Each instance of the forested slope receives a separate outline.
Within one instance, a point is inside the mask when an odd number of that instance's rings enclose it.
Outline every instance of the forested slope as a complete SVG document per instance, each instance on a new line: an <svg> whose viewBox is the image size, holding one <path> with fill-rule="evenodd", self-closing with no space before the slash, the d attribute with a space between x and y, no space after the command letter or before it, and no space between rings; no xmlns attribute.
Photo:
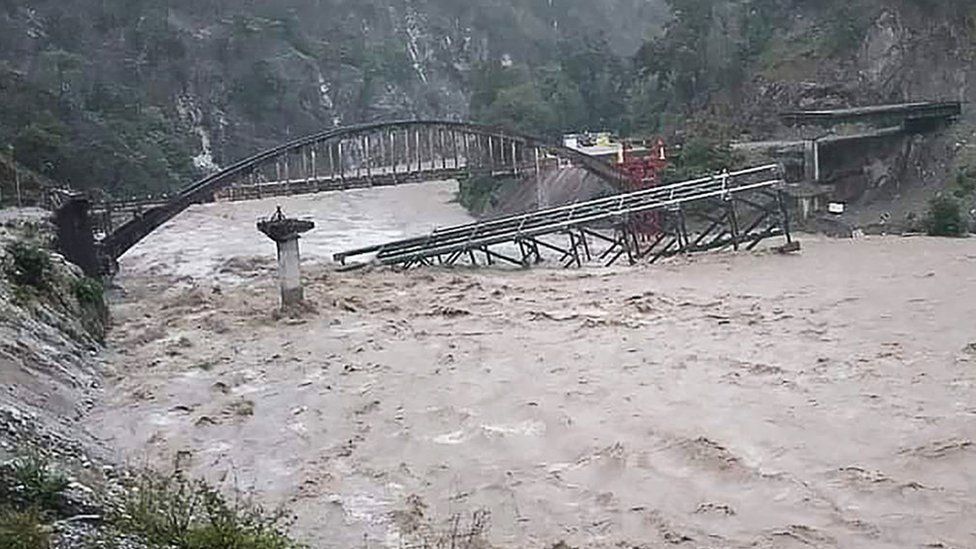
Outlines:
<svg viewBox="0 0 976 549"><path fill-rule="evenodd" d="M558 67L560 57L596 50L601 58L624 59L636 51L646 33L663 20L663 2L656 0L491 0L467 3L450 0L278 0L274 2L157 0L0 0L0 148L14 147L15 158L34 171L77 187L99 188L115 194L167 191L204 171L296 135L363 120L417 117L467 118L471 96L496 67L527 72ZM579 71L562 81L567 90L581 87L572 80L588 77Z"/></svg>
<svg viewBox="0 0 976 549"><path fill-rule="evenodd" d="M206 171L292 137L338 125L370 120L421 117L463 118L506 125L554 138L564 131L609 129L625 135L664 133L674 141L766 138L780 131L775 114L784 109L855 105L921 99L972 99L976 33L971 0L478 0L284 0L273 2L159 0L0 0L0 151L40 175L71 185L121 195L170 191ZM921 168L901 179L945 179L975 160L968 117L942 149L913 151Z"/></svg>
<svg viewBox="0 0 976 549"><path fill-rule="evenodd" d="M864 156L862 172L834 197L856 206L844 223L862 227L880 223L912 230L926 210L928 198L939 192L956 198L965 212L976 213L976 118L970 106L976 96L976 3L968 0L824 0L809 1L747 0L741 1L669 0L675 16L662 36L645 44L634 60L641 76L637 95L646 99L644 126L648 128L672 128L683 138L706 138L714 142L789 138L790 130L781 126L777 114L785 110L837 107L930 100L964 101L962 120L944 131L902 140L881 157ZM834 127L823 132L844 131Z"/></svg>

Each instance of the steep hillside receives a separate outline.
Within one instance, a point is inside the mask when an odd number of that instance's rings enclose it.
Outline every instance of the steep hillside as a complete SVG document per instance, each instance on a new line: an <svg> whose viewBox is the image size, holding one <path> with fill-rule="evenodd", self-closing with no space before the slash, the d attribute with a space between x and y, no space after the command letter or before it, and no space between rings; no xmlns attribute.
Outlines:
<svg viewBox="0 0 976 549"><path fill-rule="evenodd" d="M298 548L285 534L284 515L267 514L243 501L231 501L206 484L165 467L156 473L112 460L113 452L94 434L90 413L105 379L104 362L100 353L109 318L101 283L84 277L79 268L52 251L54 228L48 212L32 208L0 210L0 547L7 549L86 549L100 547L139 549L151 547L281 549Z"/></svg>
<svg viewBox="0 0 976 549"><path fill-rule="evenodd" d="M658 113L690 113L721 114L737 129L757 133L770 130L778 109L787 106L794 108L844 106L925 98L968 99L976 92L969 83L973 72L971 61L976 53L976 6L964 1L932 2L925 0L857 0L853 1L825 0L813 2L669 0L676 14L663 37L646 43L637 57L647 83L658 92Z"/></svg>
<svg viewBox="0 0 976 549"><path fill-rule="evenodd" d="M676 15L661 38L646 43L636 58L642 74L640 86L647 100L643 127L721 139L751 140L789 137L789 130L780 125L776 115L784 110L851 106L923 100L957 100L971 103L976 97L976 7L969 1L888 0L821 0L814 2L759 0L668 0ZM867 186L858 204L864 215L850 222L860 225L869 224L883 216L908 220L935 191L950 191L972 207L971 182L976 164L976 112L965 106L962 121L939 136L910 140L894 153L874 160L877 165L866 171Z"/></svg>
<svg viewBox="0 0 976 549"><path fill-rule="evenodd" d="M209 169L293 136L356 121L410 117L467 117L474 81L493 65L527 71L552 64L579 44L596 42L611 56L629 56L664 14L661 0L494 0L487 2L460 2L453 0L287 0L255 3L242 0L216 0L211 2L100 0L1 0L0 13L0 148L14 147L16 159L41 174L79 186L120 194L163 191Z"/></svg>
<svg viewBox="0 0 976 549"><path fill-rule="evenodd" d="M98 342L104 334L107 315L100 282L85 278L78 268L49 251L53 246L54 228L44 211L31 209L21 210L8 209L0 213L0 369L3 373L0 409L17 411L41 419L42 423L55 426L62 435L72 432L76 421L86 410L98 379L90 354L98 349ZM0 429L0 441L6 442L7 432Z"/></svg>

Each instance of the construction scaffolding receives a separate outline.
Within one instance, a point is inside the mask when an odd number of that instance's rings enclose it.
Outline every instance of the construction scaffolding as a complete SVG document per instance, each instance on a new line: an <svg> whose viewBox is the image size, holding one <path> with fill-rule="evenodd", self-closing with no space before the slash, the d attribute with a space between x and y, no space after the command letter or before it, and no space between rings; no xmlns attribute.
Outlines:
<svg viewBox="0 0 976 549"><path fill-rule="evenodd" d="M527 267L552 258L565 267L578 267L594 261L610 266L625 258L632 264L642 260L653 262L665 257L726 247L752 249L765 239L782 235L789 250L796 246L790 235L789 215L783 194L784 180L780 165L767 165L733 172L725 172L694 180L521 214L435 230L427 235L357 249L335 254L334 259L345 265L350 258L363 258L362 264L369 262L405 268L436 265L452 266L461 263L473 265L504 263ZM659 220L657 234L648 235L641 221L653 213Z"/></svg>

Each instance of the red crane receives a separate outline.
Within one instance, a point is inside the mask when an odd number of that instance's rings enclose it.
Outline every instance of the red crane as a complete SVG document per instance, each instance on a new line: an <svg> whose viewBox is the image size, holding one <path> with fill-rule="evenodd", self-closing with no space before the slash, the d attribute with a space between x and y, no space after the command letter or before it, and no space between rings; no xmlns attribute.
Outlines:
<svg viewBox="0 0 976 549"><path fill-rule="evenodd" d="M664 140L660 138L650 140L627 140L623 141L622 155L617 167L629 176L629 184L631 192L652 188L660 185L664 169L668 166L666 146ZM661 232L661 218L658 212L632 214L631 222L636 233L645 237L655 236Z"/></svg>

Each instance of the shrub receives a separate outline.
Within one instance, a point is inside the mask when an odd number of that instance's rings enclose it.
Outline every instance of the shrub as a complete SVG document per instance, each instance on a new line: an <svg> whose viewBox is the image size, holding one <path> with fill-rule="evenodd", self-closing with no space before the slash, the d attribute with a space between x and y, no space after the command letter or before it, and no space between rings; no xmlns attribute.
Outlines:
<svg viewBox="0 0 976 549"><path fill-rule="evenodd" d="M968 227L963 217L961 205L951 197L941 195L933 198L929 203L929 209L925 221L925 227L928 234L932 236L960 236L968 232Z"/></svg>
<svg viewBox="0 0 976 549"><path fill-rule="evenodd" d="M180 476L164 477L144 472L127 492L121 512L115 521L116 525L125 532L139 535L152 545L175 545L178 540L184 539L192 521L198 504L190 483Z"/></svg>
<svg viewBox="0 0 976 549"><path fill-rule="evenodd" d="M50 537L48 529L44 524L41 514L37 510L17 511L9 509L0 509L0 547L7 549L47 549L50 545Z"/></svg>
<svg viewBox="0 0 976 549"><path fill-rule="evenodd" d="M457 198L458 203L474 215L481 215L486 213L494 206L498 196L513 188L517 188L521 183L517 178L496 178L486 175L479 175L460 182Z"/></svg>
<svg viewBox="0 0 976 549"><path fill-rule="evenodd" d="M81 308L81 321L87 332L101 342L104 340L109 311L104 298L104 289L102 283L98 280L86 277L75 280L73 284L73 293Z"/></svg>
<svg viewBox="0 0 976 549"><path fill-rule="evenodd" d="M18 511L35 510L42 513L56 513L61 507L63 497L62 494L69 484L67 478L61 473L51 468L45 460L37 456L30 455L17 458L0 466L0 501Z"/></svg>
<svg viewBox="0 0 976 549"><path fill-rule="evenodd" d="M964 200L976 193L976 175L973 168L965 167L957 170L952 191L953 196L961 200Z"/></svg>
<svg viewBox="0 0 976 549"><path fill-rule="evenodd" d="M15 283L41 289L45 287L48 274L51 270L51 262L49 254L41 248L19 241L10 243L5 249L10 259L6 268L8 274Z"/></svg>
<svg viewBox="0 0 976 549"><path fill-rule="evenodd" d="M683 144L677 154L672 156L663 176L666 183L678 182L713 174L725 169L733 169L740 160L732 150L726 145L700 138L692 138Z"/></svg>
<svg viewBox="0 0 976 549"><path fill-rule="evenodd" d="M78 301L82 306L86 307L101 308L104 304L104 289L102 283L95 279L85 277L76 280L73 288L75 296Z"/></svg>
<svg viewBox="0 0 976 549"><path fill-rule="evenodd" d="M190 481L179 473L168 476L151 473L141 474L127 492L122 508L113 521L116 527L124 533L141 537L152 547L171 547L177 549L288 549L300 547L283 534L283 517L279 514L267 514L260 508L241 502L231 503L214 488L201 481Z"/></svg>

